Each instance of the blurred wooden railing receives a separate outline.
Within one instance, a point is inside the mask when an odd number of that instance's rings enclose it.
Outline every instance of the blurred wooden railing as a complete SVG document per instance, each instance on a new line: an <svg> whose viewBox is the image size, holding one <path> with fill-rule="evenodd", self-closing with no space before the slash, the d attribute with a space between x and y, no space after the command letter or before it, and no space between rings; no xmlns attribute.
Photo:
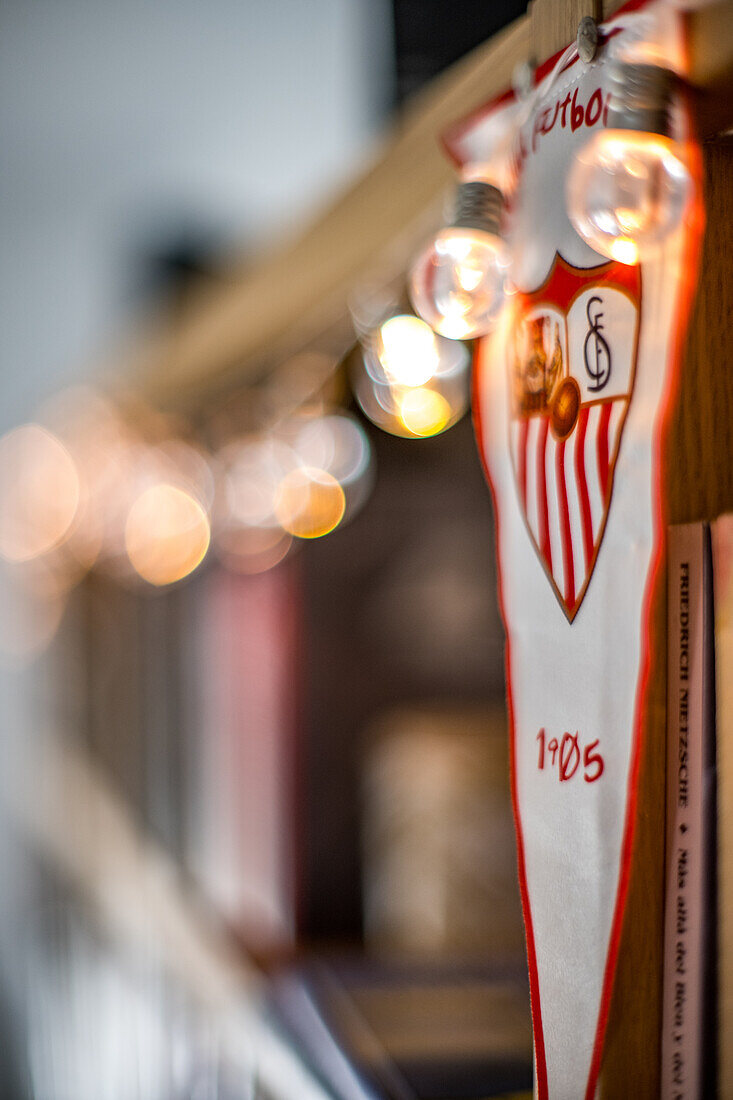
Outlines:
<svg viewBox="0 0 733 1100"><path fill-rule="evenodd" d="M257 1081L257 1094L277 1100L331 1100L295 1050L272 1025L262 999L264 979L201 904L194 891L184 885L182 873L169 856L138 823L126 803L84 751L68 739L48 736L34 747L32 758L32 788L17 787L8 807L14 824L85 907L103 933L106 944L122 958L155 963L205 1014L211 1028L221 1028L251 1064L252 1079Z"/></svg>

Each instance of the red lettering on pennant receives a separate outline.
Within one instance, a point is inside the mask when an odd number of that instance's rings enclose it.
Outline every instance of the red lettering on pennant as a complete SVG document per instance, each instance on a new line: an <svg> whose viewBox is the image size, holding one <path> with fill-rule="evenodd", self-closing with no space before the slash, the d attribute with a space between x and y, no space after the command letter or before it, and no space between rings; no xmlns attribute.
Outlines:
<svg viewBox="0 0 733 1100"><path fill-rule="evenodd" d="M541 771L545 770L548 755L550 769L554 770L557 764L558 780L562 783L572 780L580 768L582 759L583 778L586 783L594 783L603 775L605 768L603 756L599 750L600 741L597 737L582 748L578 731L574 733L564 732L560 742L557 737L553 737L547 742L546 728L542 727L536 737L539 747L537 768Z"/></svg>

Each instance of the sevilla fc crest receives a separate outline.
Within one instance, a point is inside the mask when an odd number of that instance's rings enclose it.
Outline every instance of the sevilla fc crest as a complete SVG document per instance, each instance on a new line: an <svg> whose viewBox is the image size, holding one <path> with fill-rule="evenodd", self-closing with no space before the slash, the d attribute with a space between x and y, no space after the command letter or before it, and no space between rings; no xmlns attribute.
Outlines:
<svg viewBox="0 0 733 1100"><path fill-rule="evenodd" d="M559 602L570 622L577 614L593 572L611 505L615 465L633 389L636 364L641 284L640 268L610 262L591 269L574 268L557 253L544 284L531 293L517 292L512 301L511 337L508 342L511 456L519 498L529 534Z"/></svg>

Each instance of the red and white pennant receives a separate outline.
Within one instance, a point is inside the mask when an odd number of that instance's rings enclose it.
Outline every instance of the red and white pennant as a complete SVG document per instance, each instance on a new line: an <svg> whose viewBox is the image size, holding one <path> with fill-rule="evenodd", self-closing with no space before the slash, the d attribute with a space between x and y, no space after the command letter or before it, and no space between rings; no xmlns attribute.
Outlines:
<svg viewBox="0 0 733 1100"><path fill-rule="evenodd" d="M495 332L478 343L474 366L474 412L478 441L495 501L500 600L507 636L507 686L511 727L512 786L535 1037L536 1093L540 1100L592 1100L596 1096L631 863L642 722L651 647L651 599L663 554L664 518L661 491L661 449L667 413L674 398L679 355L696 267L701 222L699 199L655 259L633 267L605 261L576 234L567 217L565 189L568 168L581 146L605 125L607 50L602 49L593 63L584 66L572 50L539 69L537 95L529 112L521 111L510 91L445 135L447 151L463 169L490 160L493 144L521 116L508 223L513 286ZM648 4L634 0L601 29L601 42L643 36ZM678 138L686 142L699 194L697 159L683 110L675 115Z"/></svg>

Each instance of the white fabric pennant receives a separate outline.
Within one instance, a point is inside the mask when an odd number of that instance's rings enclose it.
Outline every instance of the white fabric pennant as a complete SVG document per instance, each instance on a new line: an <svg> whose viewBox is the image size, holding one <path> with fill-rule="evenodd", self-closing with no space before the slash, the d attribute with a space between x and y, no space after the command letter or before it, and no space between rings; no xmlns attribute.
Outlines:
<svg viewBox="0 0 733 1100"><path fill-rule="evenodd" d="M512 730L513 788L535 1028L536 1095L563 1100L595 1096L630 864L643 701L649 654L650 603L663 540L660 452L665 415L673 394L677 355L700 235L689 223L679 228L655 260L631 267L601 258L573 231L565 208L565 179L574 154L604 123L606 49L587 67L569 50L558 60L522 126L517 190L512 197L510 229L514 287L494 333L481 341L476 352L474 409L479 443L495 499L502 610L507 633L507 670ZM479 115L447 136L446 143L457 161L480 163L487 119ZM649 16L635 5L603 28L604 37L639 39L639 22ZM486 113L518 112L511 94Z"/></svg>

